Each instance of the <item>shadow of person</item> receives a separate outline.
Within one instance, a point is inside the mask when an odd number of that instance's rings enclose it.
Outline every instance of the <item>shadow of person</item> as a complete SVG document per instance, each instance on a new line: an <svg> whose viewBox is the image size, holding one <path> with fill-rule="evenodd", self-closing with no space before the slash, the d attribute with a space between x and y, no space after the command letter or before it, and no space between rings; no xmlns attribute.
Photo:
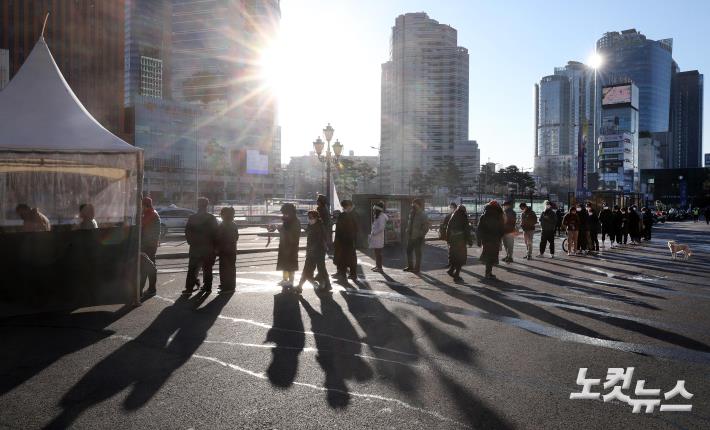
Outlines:
<svg viewBox="0 0 710 430"><path fill-rule="evenodd" d="M317 312L304 298L299 299L311 320L312 331L316 333L315 341L318 352L316 359L325 374L325 384L327 401L331 408L344 408L350 403L350 396L346 381L352 379L363 381L371 379L373 375L372 369L360 356L362 348L357 332L341 308L334 300L331 293L323 293L319 295L321 303L321 313ZM342 339L351 340L351 342L343 341Z"/></svg>
<svg viewBox="0 0 710 430"><path fill-rule="evenodd" d="M372 352L378 360L376 362L376 369L382 376L392 381L398 390L415 394L421 378L411 365L419 359L419 350L415 342L412 330L394 314L388 310L380 300L370 295L362 295L354 291L348 290L340 292L347 304L348 310L358 322L360 326L365 332L366 336L363 341L369 345ZM372 289L367 281L361 281L361 290L368 290Z"/></svg>
<svg viewBox="0 0 710 430"><path fill-rule="evenodd" d="M200 309L195 309L194 302L200 298L189 299L184 296L178 299L172 306L165 308L151 324L137 337L122 346L92 368L62 398L60 403L64 411L44 428L67 428L86 410L128 388L132 388L123 405L126 410L136 410L146 404L160 389L173 373L188 361L206 338L209 329L231 297L229 294L221 294Z"/></svg>
<svg viewBox="0 0 710 430"><path fill-rule="evenodd" d="M135 307L131 306L124 306L114 312L102 311L70 313L53 313L5 318L0 321L0 337L2 345L0 352L0 395L7 393L54 363L62 357L85 348L111 336L114 332L105 328L129 313Z"/></svg>
<svg viewBox="0 0 710 430"><path fill-rule="evenodd" d="M274 296L273 319L272 328L268 331L265 342L275 343L275 348L272 348L272 360L266 373L272 385L282 388L291 387L297 372L299 355L305 346L305 336L299 301L297 296L290 292L282 292Z"/></svg>

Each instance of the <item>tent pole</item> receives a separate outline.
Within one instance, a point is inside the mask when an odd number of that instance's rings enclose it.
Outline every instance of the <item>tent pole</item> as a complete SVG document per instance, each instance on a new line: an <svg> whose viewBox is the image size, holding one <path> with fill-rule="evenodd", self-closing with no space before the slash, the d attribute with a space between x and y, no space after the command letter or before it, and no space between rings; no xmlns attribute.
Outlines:
<svg viewBox="0 0 710 430"><path fill-rule="evenodd" d="M141 302L140 291L141 287L140 283L141 277L140 265L141 265L141 252L142 206L143 165L143 152L139 151L136 155L137 179L136 211L136 220L135 224L137 231L137 265L135 285L133 301L133 306L140 306Z"/></svg>

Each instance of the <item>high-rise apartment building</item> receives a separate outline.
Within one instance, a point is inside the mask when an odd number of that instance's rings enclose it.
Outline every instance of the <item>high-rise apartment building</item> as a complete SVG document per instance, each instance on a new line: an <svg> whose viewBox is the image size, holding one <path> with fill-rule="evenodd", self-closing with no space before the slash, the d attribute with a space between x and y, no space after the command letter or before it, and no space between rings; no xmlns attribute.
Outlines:
<svg viewBox="0 0 710 430"><path fill-rule="evenodd" d="M703 122L703 75L696 70L676 73L673 77L671 104L671 122L672 142L666 155L668 161L666 165L670 168L682 168L701 167L702 158Z"/></svg>
<svg viewBox="0 0 710 430"><path fill-rule="evenodd" d="M123 136L124 111L123 107L124 91L124 28L125 0L113 0L109 1L87 0L58 1L54 0L14 0L0 2L0 49L9 49L9 61L10 79L15 75L41 35L46 13L49 13L44 36L62 74L78 98L95 119L114 134Z"/></svg>
<svg viewBox="0 0 710 430"><path fill-rule="evenodd" d="M426 173L452 162L456 163L463 175L465 188L473 189L480 166L480 154L477 143L468 139L469 57L467 49L457 45L457 30L429 18L426 13L407 13L396 18L390 42L390 59L382 65L381 96L381 143L380 147L382 184L382 191L388 193L411 193L410 180L416 170Z"/></svg>
<svg viewBox="0 0 710 430"><path fill-rule="evenodd" d="M555 67L555 73L542 78L535 88L535 173L549 191L557 193L574 190L577 184L578 160L580 141L593 142L594 132L594 71L582 63L570 60L565 67ZM586 144L584 157L586 172L596 171L596 157L594 144Z"/></svg>
<svg viewBox="0 0 710 430"><path fill-rule="evenodd" d="M603 64L599 72L599 77L604 85L628 82L632 82L639 88L639 130L651 132L666 132L670 130L669 124L672 75L677 68L672 57L673 39L651 40L633 28L619 32L607 32L596 42L597 51L603 59Z"/></svg>

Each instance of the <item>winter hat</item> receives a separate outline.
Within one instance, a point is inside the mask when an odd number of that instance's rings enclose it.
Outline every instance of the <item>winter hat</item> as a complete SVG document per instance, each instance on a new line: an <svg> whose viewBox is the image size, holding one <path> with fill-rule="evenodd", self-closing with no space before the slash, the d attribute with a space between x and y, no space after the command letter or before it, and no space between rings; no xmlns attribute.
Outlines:
<svg viewBox="0 0 710 430"><path fill-rule="evenodd" d="M498 202L496 201L498 200L491 200L488 204L488 205L493 206L499 207L500 206Z"/></svg>
<svg viewBox="0 0 710 430"><path fill-rule="evenodd" d="M384 211L384 207L379 204L375 204L374 206L373 204L373 210L377 210L382 212Z"/></svg>

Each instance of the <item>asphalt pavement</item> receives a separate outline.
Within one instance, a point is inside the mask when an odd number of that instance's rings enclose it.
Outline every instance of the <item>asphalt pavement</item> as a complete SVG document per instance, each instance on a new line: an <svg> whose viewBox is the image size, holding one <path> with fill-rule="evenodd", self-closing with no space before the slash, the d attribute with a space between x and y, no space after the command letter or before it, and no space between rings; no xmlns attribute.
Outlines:
<svg viewBox="0 0 710 430"><path fill-rule="evenodd" d="M455 283L445 274L446 254L443 242L426 242L422 274L402 273L403 253L388 249L385 274L371 272L373 260L359 253L360 280L334 286L331 294L317 294L307 285L301 298L277 287L276 252L239 255L236 293L183 296L186 259L159 259L158 294L136 308L115 306L0 319L0 428L173 428L194 429L329 428L623 429L710 429L710 226L685 221L658 226L651 244L605 251L595 256L543 258L524 261L522 238L516 241L516 261L496 267L497 281L484 281L479 248L469 248L469 264L462 273L465 282ZM606 380L608 368L634 368L632 381L621 393L636 398L636 381L645 380L645 388L660 388L662 404L692 404L692 412L633 413L628 402L570 399L570 394L583 391L576 382L580 368L588 368L586 378ZM694 253L689 260L672 261L666 243L670 239L689 244ZM662 398L681 379L692 398ZM607 395L613 389L596 386L592 390Z"/></svg>

